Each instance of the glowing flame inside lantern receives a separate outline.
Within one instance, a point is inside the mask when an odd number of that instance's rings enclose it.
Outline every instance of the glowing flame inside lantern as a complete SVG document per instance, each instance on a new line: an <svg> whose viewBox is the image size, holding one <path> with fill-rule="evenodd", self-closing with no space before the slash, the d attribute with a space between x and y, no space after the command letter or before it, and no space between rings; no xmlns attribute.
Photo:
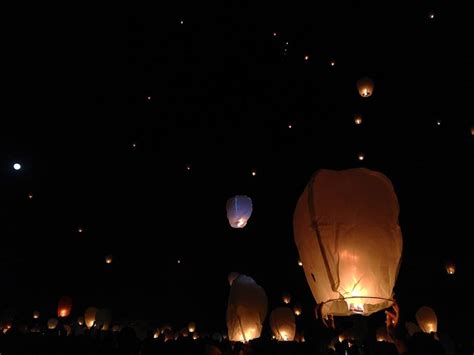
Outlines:
<svg viewBox="0 0 474 355"><path fill-rule="evenodd" d="M61 309L59 313L59 316L62 317L66 317L68 314L68 310L65 309Z"/></svg>
<svg viewBox="0 0 474 355"><path fill-rule="evenodd" d="M240 218L237 223L237 227L240 228L244 227L247 223L245 219L244 218Z"/></svg>

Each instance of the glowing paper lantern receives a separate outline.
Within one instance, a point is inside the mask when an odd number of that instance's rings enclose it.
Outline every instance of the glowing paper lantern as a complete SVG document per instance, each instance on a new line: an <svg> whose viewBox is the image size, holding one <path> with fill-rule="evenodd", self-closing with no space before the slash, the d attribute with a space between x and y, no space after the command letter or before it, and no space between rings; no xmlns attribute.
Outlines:
<svg viewBox="0 0 474 355"><path fill-rule="evenodd" d="M247 196L242 195L238 195L234 197L229 199L226 204L227 213L227 217L232 228L244 228L246 225L252 213L252 200Z"/></svg>
<svg viewBox="0 0 474 355"><path fill-rule="evenodd" d="M358 114L357 113L354 117L354 121L356 125L360 125L362 122L362 115Z"/></svg>
<svg viewBox="0 0 474 355"><path fill-rule="evenodd" d="M48 320L47 325L48 329L52 330L56 328L58 323L58 320L56 318L52 318Z"/></svg>
<svg viewBox="0 0 474 355"><path fill-rule="evenodd" d="M318 312L324 319L327 315L346 316L354 314L369 315L392 305L392 291L398 274L402 248L402 238L398 220L399 206L393 187L389 179L381 173L360 168L340 171L320 170L315 173L306 187L297 204L293 220L295 241L300 255L307 280L318 306Z"/></svg>
<svg viewBox="0 0 474 355"><path fill-rule="evenodd" d="M474 137L474 126L472 126L470 130L472 136L473 135Z"/></svg>
<svg viewBox="0 0 474 355"><path fill-rule="evenodd" d="M285 304L289 304L291 301L291 295L288 293L283 293L282 298L282 299Z"/></svg>
<svg viewBox="0 0 474 355"><path fill-rule="evenodd" d="M374 88L374 82L368 77L363 77L357 81L357 88L360 95L365 98L369 97L372 95Z"/></svg>
<svg viewBox="0 0 474 355"><path fill-rule="evenodd" d="M67 296L64 296L59 300L58 305L57 311L58 317L62 318L64 317L68 317L71 311L72 307L72 298Z"/></svg>
<svg viewBox="0 0 474 355"><path fill-rule="evenodd" d="M34 319L38 319L40 315L40 312L38 311L34 311L33 313L33 317Z"/></svg>
<svg viewBox="0 0 474 355"><path fill-rule="evenodd" d="M199 337L199 336L198 332L194 332L192 336L193 340L197 340Z"/></svg>
<svg viewBox="0 0 474 355"><path fill-rule="evenodd" d="M101 330L107 331L109 330L112 319L112 315L110 310L105 308L103 309L98 310L95 317L96 327Z"/></svg>
<svg viewBox="0 0 474 355"><path fill-rule="evenodd" d="M105 259L105 263L107 264L111 264L113 260L113 256L110 254L106 256Z"/></svg>
<svg viewBox="0 0 474 355"><path fill-rule="evenodd" d="M393 341L389 335L388 336L387 328L385 327L378 327L376 331L376 340L379 342L388 342L393 343Z"/></svg>
<svg viewBox="0 0 474 355"><path fill-rule="evenodd" d="M286 307L278 307L271 312L270 317L270 325L274 336L276 340L283 341L293 341L295 336L296 330L295 316L290 308Z"/></svg>
<svg viewBox="0 0 474 355"><path fill-rule="evenodd" d="M456 270L456 266L454 262L450 261L449 261L447 262L446 262L445 266L447 274L451 274L450 275L454 274Z"/></svg>
<svg viewBox="0 0 474 355"><path fill-rule="evenodd" d="M84 317L80 316L77 321L78 323L78 325L83 326L85 322L84 319Z"/></svg>
<svg viewBox="0 0 474 355"><path fill-rule="evenodd" d="M432 308L424 306L425 307L422 307L416 312L415 317L418 324L418 325L423 332L428 333L437 332L437 318L436 314Z"/></svg>
<svg viewBox="0 0 474 355"><path fill-rule="evenodd" d="M195 322L189 322L188 326L188 330L191 334L192 333L196 330L196 326Z"/></svg>
<svg viewBox="0 0 474 355"><path fill-rule="evenodd" d="M302 306L299 304L295 304L293 308L294 313L297 317L298 316L302 314Z"/></svg>
<svg viewBox="0 0 474 355"><path fill-rule="evenodd" d="M263 288L256 283L252 278L245 275L241 275L233 281L230 291L228 302L226 318L228 331L228 336L230 341L238 341L245 342L260 337L263 323L267 313L267 297Z"/></svg>
<svg viewBox="0 0 474 355"><path fill-rule="evenodd" d="M98 309L94 307L90 307L86 309L84 316L84 320L87 328L91 328L94 324L96 320L96 316Z"/></svg>
<svg viewBox="0 0 474 355"><path fill-rule="evenodd" d="M228 281L230 286L232 286L233 281L237 278L240 274L236 272L231 272L228 276Z"/></svg>

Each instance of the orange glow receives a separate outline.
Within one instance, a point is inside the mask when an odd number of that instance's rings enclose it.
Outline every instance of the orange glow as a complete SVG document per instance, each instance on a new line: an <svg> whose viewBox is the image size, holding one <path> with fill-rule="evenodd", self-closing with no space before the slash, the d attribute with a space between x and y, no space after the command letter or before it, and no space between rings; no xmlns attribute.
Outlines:
<svg viewBox="0 0 474 355"><path fill-rule="evenodd" d="M362 115L358 114L357 113L354 117L354 121L356 125L360 125L362 122Z"/></svg>
<svg viewBox="0 0 474 355"><path fill-rule="evenodd" d="M360 95L361 96L365 98L369 97L372 95L374 88L374 83L370 78L366 77L359 79L356 84L357 84L357 88Z"/></svg>
<svg viewBox="0 0 474 355"><path fill-rule="evenodd" d="M472 126L470 130L472 136L473 135L474 137L474 126Z"/></svg>
<svg viewBox="0 0 474 355"><path fill-rule="evenodd" d="M451 275L455 274L456 270L456 266L454 262L450 261L446 262L445 266L447 274Z"/></svg>
<svg viewBox="0 0 474 355"><path fill-rule="evenodd" d="M72 300L70 297L66 296L65 296L61 298L58 303L57 314L60 318L68 317L71 311L72 307Z"/></svg>
<svg viewBox="0 0 474 355"><path fill-rule="evenodd" d="M194 322L190 322L188 325L188 331L192 333L195 332L196 328L196 324Z"/></svg>
<svg viewBox="0 0 474 355"><path fill-rule="evenodd" d="M111 255L107 255L105 258L106 265L107 264L111 264L113 260L113 256Z"/></svg>
<svg viewBox="0 0 474 355"><path fill-rule="evenodd" d="M291 300L291 295L288 293L284 293L282 297L282 299L285 304L289 304Z"/></svg>
<svg viewBox="0 0 474 355"><path fill-rule="evenodd" d="M294 309L294 313L297 317L298 316L302 314L302 309L301 305L298 304L294 306L293 311Z"/></svg>

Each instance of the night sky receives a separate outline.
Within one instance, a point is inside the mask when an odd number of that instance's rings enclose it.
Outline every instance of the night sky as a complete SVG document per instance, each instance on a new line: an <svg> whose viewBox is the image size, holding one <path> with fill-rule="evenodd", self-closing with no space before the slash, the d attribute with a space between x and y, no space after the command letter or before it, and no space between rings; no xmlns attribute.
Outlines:
<svg viewBox="0 0 474 355"><path fill-rule="evenodd" d="M303 273L293 239L292 220L295 203L315 170L363 167L383 172L391 179L399 200L404 249L395 293L407 320L414 320L414 312L422 305L432 306L439 317L439 331L454 334L468 334L467 320L471 310L474 156L473 73L472 20L467 18L466 10L441 1L421 1L408 5L390 3L390 7L364 1L325 4L270 3L255 5L256 1L223 2L214 6L175 2L173 6L132 8L116 12L69 10L58 16L17 15L4 47L2 123L0 130L0 245L1 310L15 310L18 317L29 318L36 308L47 317L55 316L58 298L69 294L73 299L73 316L82 315L87 306L109 307L117 320L144 319L154 324L168 322L180 328L193 319L203 329L225 329L225 312L229 288L226 275L235 270L253 277L268 293L270 310L281 303L281 294L286 291L303 304L303 320L310 327L317 322L312 311L315 304ZM231 229L224 210L227 199L240 193L253 199L254 211L245 229ZM359 96L355 82L366 75L373 79L376 88L370 99ZM454 259L457 267L456 275L446 275L444 261ZM353 123L356 112L364 116L361 126ZM103 257L112 253L114 262L107 266Z"/></svg>

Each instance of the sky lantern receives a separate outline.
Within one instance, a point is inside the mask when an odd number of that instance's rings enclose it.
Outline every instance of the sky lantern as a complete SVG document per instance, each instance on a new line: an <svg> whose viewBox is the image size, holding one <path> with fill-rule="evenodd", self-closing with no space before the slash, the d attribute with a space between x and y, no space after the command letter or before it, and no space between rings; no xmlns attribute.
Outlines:
<svg viewBox="0 0 474 355"><path fill-rule="evenodd" d="M393 343L393 341L389 335L388 334L387 329L384 325L383 327L378 327L376 330L376 338L377 342L388 342Z"/></svg>
<svg viewBox="0 0 474 355"><path fill-rule="evenodd" d="M47 325L48 329L52 330L56 328L58 324L58 320L55 318L51 318L47 321Z"/></svg>
<svg viewBox="0 0 474 355"><path fill-rule="evenodd" d="M96 320L96 316L98 309L94 307L90 307L86 309L84 316L84 320L87 327L87 328L91 328L94 324Z"/></svg>
<svg viewBox="0 0 474 355"><path fill-rule="evenodd" d="M282 299L285 304L289 304L291 301L291 295L289 293L285 292L284 294L283 292Z"/></svg>
<svg viewBox="0 0 474 355"><path fill-rule="evenodd" d="M40 316L40 312L38 311L34 311L33 313L33 317L34 319L38 319Z"/></svg>
<svg viewBox="0 0 474 355"><path fill-rule="evenodd" d="M293 309L294 313L296 316L300 316L302 313L302 308L301 304L298 303L294 305Z"/></svg>
<svg viewBox="0 0 474 355"><path fill-rule="evenodd" d="M198 332L194 332L192 336L193 340L197 340L199 337L199 336Z"/></svg>
<svg viewBox="0 0 474 355"><path fill-rule="evenodd" d="M105 263L107 264L111 264L113 260L113 256L110 254L108 255L106 255L105 258Z"/></svg>
<svg viewBox="0 0 474 355"><path fill-rule="evenodd" d="M445 263L445 267L447 274L452 275L454 274L456 270L456 266L454 262L452 261L448 261Z"/></svg>
<svg viewBox="0 0 474 355"><path fill-rule="evenodd" d="M71 311L72 307L72 298L68 296L63 296L65 297L61 297L58 303L57 313L60 318L68 317Z"/></svg>
<svg viewBox="0 0 474 355"><path fill-rule="evenodd" d="M196 326L195 322L189 322L188 326L188 330L191 334L192 333L196 330Z"/></svg>
<svg viewBox="0 0 474 355"><path fill-rule="evenodd" d="M242 195L238 195L234 197L227 200L226 206L227 212L227 217L232 228L244 228L246 225L252 213L252 200L247 196Z"/></svg>
<svg viewBox="0 0 474 355"><path fill-rule="evenodd" d="M278 307L271 312L270 317L270 325L274 336L276 340L283 341L293 341L295 336L296 330L295 316L290 308L286 307Z"/></svg>
<svg viewBox="0 0 474 355"><path fill-rule="evenodd" d="M230 291L228 302L226 317L228 332L229 341L249 342L247 341L260 337L264 320L266 316L268 303L266 294L263 288L256 283L252 278L245 275L241 275L233 281Z"/></svg>
<svg viewBox="0 0 474 355"><path fill-rule="evenodd" d="M428 333L437 332L437 318L436 314L433 309L429 307L423 306L416 312L415 317L418 324L418 325L423 332Z"/></svg>
<svg viewBox="0 0 474 355"><path fill-rule="evenodd" d="M105 308L101 309L97 311L95 319L97 328L101 330L107 331L109 330L112 319L112 315L110 310Z"/></svg>
<svg viewBox="0 0 474 355"><path fill-rule="evenodd" d="M354 121L356 125L358 125L362 124L362 115L358 114L357 113L354 117Z"/></svg>
<svg viewBox="0 0 474 355"><path fill-rule="evenodd" d="M366 98L371 96L374 90L374 82L368 77L364 77L360 79L356 83L359 94L363 97Z"/></svg>
<svg viewBox="0 0 474 355"><path fill-rule="evenodd" d="M228 281L230 286L232 286L233 281L237 278L240 274L236 272L231 272L228 276Z"/></svg>
<svg viewBox="0 0 474 355"><path fill-rule="evenodd" d="M83 326L85 322L85 321L83 316L79 316L81 317L78 317L77 321L78 325Z"/></svg>
<svg viewBox="0 0 474 355"><path fill-rule="evenodd" d="M398 274L402 248L402 236L398 221L399 205L392 185L389 179L381 173L362 168L341 171L319 170L314 174L299 199L293 218L294 236L308 284L318 305L318 314L324 318L328 315L347 316L355 314L368 315L393 305L392 292Z"/></svg>

